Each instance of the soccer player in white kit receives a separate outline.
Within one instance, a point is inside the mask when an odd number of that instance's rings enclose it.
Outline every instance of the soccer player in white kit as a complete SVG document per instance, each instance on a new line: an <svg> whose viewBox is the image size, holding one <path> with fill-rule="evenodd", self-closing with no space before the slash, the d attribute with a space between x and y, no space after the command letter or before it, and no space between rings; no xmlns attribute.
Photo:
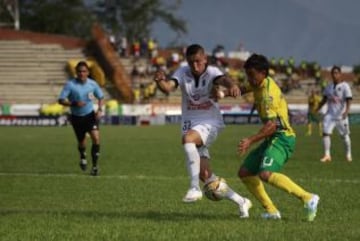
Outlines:
<svg viewBox="0 0 360 241"><path fill-rule="evenodd" d="M179 67L172 75L170 79L167 79L165 73L161 71L155 72L154 80L157 84L159 89L166 93L170 93L180 87L182 94L182 142L186 158L186 162L190 181L190 187L182 201L188 203L194 202L202 198L203 194L200 187L200 178L206 185L216 181L222 180L211 171L209 163L210 158L209 147L215 140L218 134L224 127L223 118L218 106L217 99L224 97L224 92L219 91L216 87L221 86L226 89L227 96L237 97L240 93L238 86L218 68L207 64L207 56L203 47L197 44L194 44L187 47L185 55L188 65ZM217 190L226 198L238 204L241 218L247 218L249 215L248 211L252 205L250 200L241 196L235 192L223 181L221 187L226 187L221 190Z"/></svg>
<svg viewBox="0 0 360 241"><path fill-rule="evenodd" d="M331 155L330 151L331 143L330 135L332 134L334 128L336 127L345 145L346 155L346 159L348 162L352 162L351 144L348 113L349 115L350 106L352 98L352 93L349 84L341 79L341 68L337 66L333 66L331 70L331 75L334 82L327 86L323 92L323 97L319 105L318 112L326 102L327 104L327 110L324 116L323 121L323 136L324 156L319 160L322 162L331 162Z"/></svg>

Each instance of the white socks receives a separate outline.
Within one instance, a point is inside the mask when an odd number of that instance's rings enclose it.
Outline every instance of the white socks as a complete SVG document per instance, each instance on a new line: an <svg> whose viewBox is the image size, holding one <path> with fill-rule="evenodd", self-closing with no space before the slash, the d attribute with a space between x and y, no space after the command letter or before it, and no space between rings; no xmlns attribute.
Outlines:
<svg viewBox="0 0 360 241"><path fill-rule="evenodd" d="M226 184L227 186L227 190L224 194L225 197L230 200L236 203L236 204L240 205L244 204L245 200L244 198L234 191Z"/></svg>
<svg viewBox="0 0 360 241"><path fill-rule="evenodd" d="M330 156L330 151L331 143L330 136L324 136L323 139L323 143L325 155Z"/></svg>
<svg viewBox="0 0 360 241"><path fill-rule="evenodd" d="M234 202L239 205L240 205L244 204L245 200L244 198L237 193L232 190L226 182L223 182L224 186L223 186L225 190L223 194L225 198L226 198ZM218 178L214 173L206 180L205 184L209 183L216 180Z"/></svg>
<svg viewBox="0 0 360 241"><path fill-rule="evenodd" d="M351 156L351 140L349 135L345 135L341 137L343 138L346 154L346 155ZM323 143L325 155L331 156L330 155L331 141L330 136L324 136L323 139Z"/></svg>
<svg viewBox="0 0 360 241"><path fill-rule="evenodd" d="M197 149L195 144L193 143L186 143L183 145L186 157L186 161L188 173L190 177L190 184L191 188L196 188L200 190L199 182L200 180L199 176L200 172L200 156Z"/></svg>
<svg viewBox="0 0 360 241"><path fill-rule="evenodd" d="M351 140L349 135L347 135L343 136L343 138L345 147L346 153L347 156L351 156Z"/></svg>

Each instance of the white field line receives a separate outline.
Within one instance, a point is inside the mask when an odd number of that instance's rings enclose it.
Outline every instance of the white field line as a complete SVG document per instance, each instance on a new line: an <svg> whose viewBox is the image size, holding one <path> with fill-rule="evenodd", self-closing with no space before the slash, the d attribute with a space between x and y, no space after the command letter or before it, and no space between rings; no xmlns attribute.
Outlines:
<svg viewBox="0 0 360 241"><path fill-rule="evenodd" d="M133 175L102 175L95 177L89 176L91 175L68 173L70 174L62 173L8 173L0 172L0 177L37 177L60 178L90 178L113 179L125 179L132 180L130 179L137 180L172 180L177 179L181 180L189 178L185 176L157 176L137 175L131 176ZM341 183L358 184L360 183L360 179L334 179L328 178L324 179L320 178L315 178L307 179L297 178L296 181L303 182L309 181L313 182L326 183ZM234 181L239 179L235 177L226 177L225 179Z"/></svg>

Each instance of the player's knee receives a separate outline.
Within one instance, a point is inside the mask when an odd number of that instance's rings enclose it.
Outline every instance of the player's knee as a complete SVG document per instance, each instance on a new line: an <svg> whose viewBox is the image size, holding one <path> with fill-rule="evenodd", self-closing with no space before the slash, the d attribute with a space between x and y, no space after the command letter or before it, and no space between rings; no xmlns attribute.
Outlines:
<svg viewBox="0 0 360 241"><path fill-rule="evenodd" d="M190 130L189 129L188 133L185 134L182 139L183 144L188 143L196 143L194 144L198 147L202 145L202 143L201 139L199 135L196 131Z"/></svg>
<svg viewBox="0 0 360 241"><path fill-rule="evenodd" d="M261 180L267 182L270 177L272 173L269 171L261 171L258 175Z"/></svg>

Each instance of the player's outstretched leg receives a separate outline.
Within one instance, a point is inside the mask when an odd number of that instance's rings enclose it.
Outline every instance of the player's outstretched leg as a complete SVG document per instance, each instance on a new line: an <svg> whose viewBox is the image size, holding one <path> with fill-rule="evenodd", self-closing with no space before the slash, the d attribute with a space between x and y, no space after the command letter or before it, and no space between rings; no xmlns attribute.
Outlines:
<svg viewBox="0 0 360 241"><path fill-rule="evenodd" d="M211 200L216 201L218 201L225 198L237 204L239 208L239 214L240 218L248 218L249 216L249 210L252 206L252 204L250 200L244 197L243 197L231 189L227 183L226 182L224 178L217 177L215 174L212 174L210 178L207 179L204 186L204 190L205 196Z"/></svg>

